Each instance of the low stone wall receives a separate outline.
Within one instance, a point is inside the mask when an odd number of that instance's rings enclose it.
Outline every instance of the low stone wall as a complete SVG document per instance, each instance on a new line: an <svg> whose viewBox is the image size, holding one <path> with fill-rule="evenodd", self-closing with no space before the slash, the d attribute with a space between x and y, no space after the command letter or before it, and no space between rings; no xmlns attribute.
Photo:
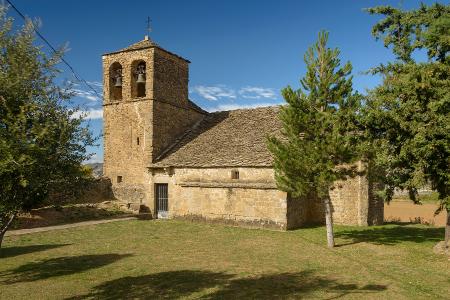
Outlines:
<svg viewBox="0 0 450 300"><path fill-rule="evenodd" d="M111 181L109 178L102 177L96 179L92 182L86 185L78 196L72 196L55 194L51 194L48 200L43 203L43 206L52 205L76 204L85 203L99 203L108 200L114 199L114 194L113 196Z"/></svg>
<svg viewBox="0 0 450 300"><path fill-rule="evenodd" d="M115 184L112 190L113 192L114 198L120 201L127 203L135 203L142 204L146 198L147 194L146 189L144 185L136 184Z"/></svg>

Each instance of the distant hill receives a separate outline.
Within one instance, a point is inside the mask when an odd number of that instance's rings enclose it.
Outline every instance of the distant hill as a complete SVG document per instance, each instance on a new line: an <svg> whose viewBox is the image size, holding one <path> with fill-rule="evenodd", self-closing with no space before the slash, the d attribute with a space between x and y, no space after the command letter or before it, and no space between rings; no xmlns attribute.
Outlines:
<svg viewBox="0 0 450 300"><path fill-rule="evenodd" d="M101 177L103 174L103 163L88 163L84 165L90 166L93 170L93 175L96 177Z"/></svg>

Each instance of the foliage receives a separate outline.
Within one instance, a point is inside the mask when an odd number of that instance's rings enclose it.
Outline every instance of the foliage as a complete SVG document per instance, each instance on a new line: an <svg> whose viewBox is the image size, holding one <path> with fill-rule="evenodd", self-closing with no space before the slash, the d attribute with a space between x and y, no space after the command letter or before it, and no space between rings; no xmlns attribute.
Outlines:
<svg viewBox="0 0 450 300"><path fill-rule="evenodd" d="M360 105L361 96L352 91L352 65L348 62L341 67L339 56L339 50L327 48L328 33L320 32L318 42L307 51L304 57L307 68L306 76L300 80L302 88L295 91L289 86L281 91L288 105L282 107L280 116L283 124L283 140L270 136L268 146L274 156L275 164L275 176L279 187L297 197L305 196L313 192L320 198L328 197L329 190L336 180L345 178L353 173L353 168L342 165L351 163L357 158L356 143L358 139L355 123Z"/></svg>
<svg viewBox="0 0 450 300"><path fill-rule="evenodd" d="M374 26L372 33L377 39L382 38L386 47L391 47L398 60L373 68L373 73L381 75L384 81L370 93L363 116L370 148L374 150L375 163L386 171L382 178L386 186L384 197L389 202L396 187L408 190L411 199L417 201L417 189L429 183L438 193L441 201L440 210L445 209L450 212L450 177L449 172L450 158L450 60L448 55L450 48L450 6L438 4L427 6L422 4L418 10L404 11L387 6L381 6L368 9L369 14L381 14L386 16ZM416 50L422 51L427 50L428 61L422 63L413 58Z"/></svg>
<svg viewBox="0 0 450 300"><path fill-rule="evenodd" d="M10 222L19 211L27 211L35 207L47 197L51 191L71 192L89 177L89 171L82 168L81 163L90 156L86 152L86 146L93 145L94 141L88 128L82 126L82 118L74 116L75 110L68 108L66 104L71 95L67 90L59 87L55 82L58 71L56 67L63 54L62 50L52 56L46 55L39 47L34 45L34 25L30 20L19 30L13 31L13 20L6 16L7 8L0 5L0 220L1 238Z"/></svg>
<svg viewBox="0 0 450 300"><path fill-rule="evenodd" d="M368 13L373 14L380 14L386 17L373 26L372 30L372 34L377 40L382 38L386 47L393 46L393 52L398 58L404 62L413 62L412 55L415 50L420 49L426 49L429 59L433 58L441 62L447 60L447 55L450 49L450 37L449 33L450 29L450 6L437 3L430 6L422 4L418 10L404 11L388 6L379 6L367 9Z"/></svg>

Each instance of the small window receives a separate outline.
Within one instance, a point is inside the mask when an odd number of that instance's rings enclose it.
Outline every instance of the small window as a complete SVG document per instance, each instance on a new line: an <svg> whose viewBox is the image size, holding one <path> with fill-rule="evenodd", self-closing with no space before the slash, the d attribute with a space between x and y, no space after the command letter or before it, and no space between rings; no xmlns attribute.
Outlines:
<svg viewBox="0 0 450 300"><path fill-rule="evenodd" d="M231 178L234 179L239 179L239 171L235 170L234 169L231 173Z"/></svg>
<svg viewBox="0 0 450 300"><path fill-rule="evenodd" d="M122 176L117 176L117 183L121 183L123 180Z"/></svg>
<svg viewBox="0 0 450 300"><path fill-rule="evenodd" d="M138 136L137 139L137 145L140 145L140 140Z"/></svg>

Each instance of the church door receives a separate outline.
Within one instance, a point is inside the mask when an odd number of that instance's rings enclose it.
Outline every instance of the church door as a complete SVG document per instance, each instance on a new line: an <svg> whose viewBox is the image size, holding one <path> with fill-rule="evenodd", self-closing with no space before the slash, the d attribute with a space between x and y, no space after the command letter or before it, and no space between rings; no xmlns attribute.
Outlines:
<svg viewBox="0 0 450 300"><path fill-rule="evenodd" d="M156 184L155 188L156 190L156 203L157 217L160 218L167 218L168 216L168 184Z"/></svg>

